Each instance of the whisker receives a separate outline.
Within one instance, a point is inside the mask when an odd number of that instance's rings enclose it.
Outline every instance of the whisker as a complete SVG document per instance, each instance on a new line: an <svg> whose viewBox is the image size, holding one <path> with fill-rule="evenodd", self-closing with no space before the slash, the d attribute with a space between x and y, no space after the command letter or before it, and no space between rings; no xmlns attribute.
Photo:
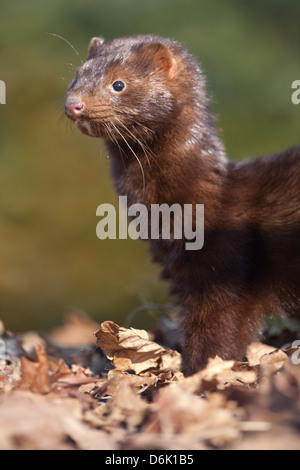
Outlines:
<svg viewBox="0 0 300 470"><path fill-rule="evenodd" d="M164 170L162 168L158 162L158 158L157 156L149 146L142 136L141 135L139 136L145 147L149 152L149 156L159 169L167 184L170 188L172 188L169 180L165 174ZM133 121L131 118L131 121L135 123L137 125L139 125L143 127L147 127L137 121ZM148 129L155 134L156 133L152 130L148 128L146 129Z"/></svg>
<svg viewBox="0 0 300 470"><path fill-rule="evenodd" d="M93 121L93 120L97 122L100 119L98 118L105 119L109 119L113 118L113 115L102 115L98 113L97 115L94 115L90 113L88 114L90 115L86 116L86 119Z"/></svg>
<svg viewBox="0 0 300 470"><path fill-rule="evenodd" d="M69 125L69 129L70 129L72 134L74 134L74 126L72 122L70 121L72 120L67 119L69 120L67 120Z"/></svg>
<svg viewBox="0 0 300 470"><path fill-rule="evenodd" d="M121 115L127 117L125 118L129 120L134 124L135 124L152 133L155 134L155 132L154 130L139 122L134 119L130 116L124 111L120 110L118 110L118 113Z"/></svg>
<svg viewBox="0 0 300 470"><path fill-rule="evenodd" d="M147 153L145 149L145 147L141 141L133 134L132 133L125 125L125 124L120 121L117 117L115 117L117 120L121 125L129 134L141 147L144 153L148 163L150 169L151 171L151 164Z"/></svg>
<svg viewBox="0 0 300 470"><path fill-rule="evenodd" d="M121 158L125 173L127 174L127 171L123 157L123 153L124 154L126 158L127 157L126 153L124 151L121 147L118 141L113 134L108 123L104 123L106 129L113 143L118 147L120 154Z"/></svg>
<svg viewBox="0 0 300 470"><path fill-rule="evenodd" d="M71 47L78 57L80 60L82 65L83 63L83 61L80 56L78 52L75 48L68 40L57 34L48 32L45 34L53 35L51 36L57 37L64 41L65 42Z"/></svg>
<svg viewBox="0 0 300 470"><path fill-rule="evenodd" d="M74 125L73 127L72 123L67 117L64 112L65 111L62 111L58 119L58 124L61 124L59 123L64 122L67 129L71 131L72 134L74 134Z"/></svg>
<svg viewBox="0 0 300 470"><path fill-rule="evenodd" d="M71 69L76 70L77 68L78 67L73 64L68 62L66 62L65 65L69 67Z"/></svg>
<svg viewBox="0 0 300 470"><path fill-rule="evenodd" d="M59 78L68 84L69 82L66 78L61 76L60 78L59 76Z"/></svg>
<svg viewBox="0 0 300 470"><path fill-rule="evenodd" d="M162 168L160 166L157 161L156 161L158 157L157 156L145 141L143 137L144 136L139 135L139 137L141 140L141 141L145 147L149 152L152 155L149 155L150 157L152 156L152 160L155 162L159 169L163 172ZM155 134L155 131L151 129L146 126L135 120L134 120L126 115L127 118L132 122L137 125L142 127L147 130L148 130L154 134Z"/></svg>
<svg viewBox="0 0 300 470"><path fill-rule="evenodd" d="M138 162L139 165L142 173L143 185L143 194L145 191L145 176L143 168L141 163L138 157L130 145L127 140L113 123L112 124L114 128L118 133L124 141L135 157Z"/></svg>
<svg viewBox="0 0 300 470"><path fill-rule="evenodd" d="M62 116L65 117L65 113L64 109L61 105L61 103L57 103L56 106L56 112L59 112L60 116L59 120L60 119L61 119Z"/></svg>
<svg viewBox="0 0 300 470"><path fill-rule="evenodd" d="M58 118L58 123L61 123L64 119L65 116L64 111L61 111Z"/></svg>
<svg viewBox="0 0 300 470"><path fill-rule="evenodd" d="M149 131L154 134L155 134L155 131L152 129L151 129L143 124L127 116L128 119L135 124L140 126L144 128L145 130Z"/></svg>
<svg viewBox="0 0 300 470"><path fill-rule="evenodd" d="M150 157L160 171L168 186L171 188L171 185L169 180L165 174L162 168L159 164L158 162L158 158L156 155L149 146L144 140L142 136L140 134L139 136L141 140L137 139L135 135L130 132L128 128L117 118L116 119L121 123L119 124L123 125L130 134L134 139L134 140L138 142L142 149L147 159L149 166L150 170L151 169L151 165L148 157ZM136 124L140 124L137 122L136 120ZM147 152L148 149L148 154Z"/></svg>

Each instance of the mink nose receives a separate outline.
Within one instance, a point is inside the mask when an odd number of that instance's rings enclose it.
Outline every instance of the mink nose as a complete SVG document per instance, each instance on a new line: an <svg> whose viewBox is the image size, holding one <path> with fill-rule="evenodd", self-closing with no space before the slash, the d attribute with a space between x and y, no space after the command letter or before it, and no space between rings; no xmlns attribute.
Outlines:
<svg viewBox="0 0 300 470"><path fill-rule="evenodd" d="M73 97L75 98L68 98L65 103L65 110L66 114L70 117L79 117L82 115L84 108L84 104L79 98Z"/></svg>

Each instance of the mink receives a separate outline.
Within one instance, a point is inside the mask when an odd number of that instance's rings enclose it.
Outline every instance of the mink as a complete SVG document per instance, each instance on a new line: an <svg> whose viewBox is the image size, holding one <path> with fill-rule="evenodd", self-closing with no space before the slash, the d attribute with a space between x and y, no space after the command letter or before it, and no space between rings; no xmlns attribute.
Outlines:
<svg viewBox="0 0 300 470"><path fill-rule="evenodd" d="M129 204L141 203L150 209L151 204L204 204L204 247L199 250L186 250L184 239L149 239L153 260L163 264L162 277L170 280L170 293L176 296L184 328L183 369L185 374L190 375L205 367L209 358L218 356L224 359L242 360L248 344L257 338L262 327L265 316L297 314L300 308L300 147L294 147L275 155L236 162L228 160L215 128L203 72L195 58L179 43L173 40L150 35L129 37L106 41L101 38L93 38L90 43L87 60L78 68L75 78L68 88L64 112L84 134L105 140L110 160L113 179L119 195L127 196Z"/></svg>

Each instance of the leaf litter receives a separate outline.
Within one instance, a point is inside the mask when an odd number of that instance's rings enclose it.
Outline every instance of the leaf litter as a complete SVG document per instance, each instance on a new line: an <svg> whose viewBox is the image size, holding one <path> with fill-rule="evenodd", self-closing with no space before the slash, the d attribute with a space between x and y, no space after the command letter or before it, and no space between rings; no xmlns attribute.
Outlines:
<svg viewBox="0 0 300 470"><path fill-rule="evenodd" d="M16 335L1 328L0 335L2 350L0 357L0 449L119 450L289 449L300 449L300 381L299 346L282 349L256 342L248 346L246 362L226 361L218 357L210 359L206 368L190 377L184 377L181 371L181 355L172 344L166 344L164 330L156 329L157 342L151 333L144 330L122 327L111 321L105 321L99 326L79 311L67 316L65 325L46 334L32 332Z"/></svg>

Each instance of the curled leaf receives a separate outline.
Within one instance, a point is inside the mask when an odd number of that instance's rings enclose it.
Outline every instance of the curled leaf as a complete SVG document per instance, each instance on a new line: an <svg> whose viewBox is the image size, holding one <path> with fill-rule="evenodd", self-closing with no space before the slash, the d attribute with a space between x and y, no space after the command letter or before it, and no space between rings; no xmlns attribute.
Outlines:
<svg viewBox="0 0 300 470"><path fill-rule="evenodd" d="M112 362L115 368L122 371L132 370L137 374L143 373L150 370L155 373L159 373L163 371L176 371L180 370L181 364L181 357L178 352L164 348L150 339L150 335L144 330L120 327L116 323L109 321L101 323L101 328L95 333L98 346L104 351L106 355Z"/></svg>

